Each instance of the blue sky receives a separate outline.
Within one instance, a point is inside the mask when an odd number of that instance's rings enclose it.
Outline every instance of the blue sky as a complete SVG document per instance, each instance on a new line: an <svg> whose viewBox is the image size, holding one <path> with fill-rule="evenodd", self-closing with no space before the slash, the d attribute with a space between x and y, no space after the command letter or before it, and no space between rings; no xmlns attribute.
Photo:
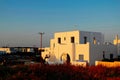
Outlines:
<svg viewBox="0 0 120 80"><path fill-rule="evenodd" d="M43 46L48 46L49 44L49 39L53 37L53 33L59 31L63 31L76 30L76 29L85 31L89 31L102 32L105 36L105 40L111 42L116 34L120 35L120 0L0 0L0 46L7 46L5 45L14 46L39 46L40 42L40 37L38 33L39 32L45 32L44 36L43 37Z"/></svg>

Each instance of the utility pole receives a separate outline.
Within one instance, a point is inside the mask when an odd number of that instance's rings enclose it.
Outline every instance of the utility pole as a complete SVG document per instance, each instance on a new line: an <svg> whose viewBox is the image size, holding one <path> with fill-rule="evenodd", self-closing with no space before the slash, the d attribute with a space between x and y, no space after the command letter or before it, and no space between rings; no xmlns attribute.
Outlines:
<svg viewBox="0 0 120 80"><path fill-rule="evenodd" d="M44 61L41 55L42 51L44 51L42 48L42 37L44 33L45 32L39 32L40 36L40 51L39 49L40 57L40 62L44 63Z"/></svg>
<svg viewBox="0 0 120 80"><path fill-rule="evenodd" d="M39 32L40 36L40 47L42 50L42 37L44 33L45 32Z"/></svg>

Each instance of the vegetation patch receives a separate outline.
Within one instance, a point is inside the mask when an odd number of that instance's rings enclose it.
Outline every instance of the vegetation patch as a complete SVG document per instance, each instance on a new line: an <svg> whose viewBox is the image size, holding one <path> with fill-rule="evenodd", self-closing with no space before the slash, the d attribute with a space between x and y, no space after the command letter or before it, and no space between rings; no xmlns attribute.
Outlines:
<svg viewBox="0 0 120 80"><path fill-rule="evenodd" d="M101 66L90 66L84 67L64 64L63 65L59 64L61 65L53 65L37 64L32 64L30 65L26 65L28 66L23 65L19 65L11 67L1 66L0 67L0 80L120 80L120 67L109 68Z"/></svg>

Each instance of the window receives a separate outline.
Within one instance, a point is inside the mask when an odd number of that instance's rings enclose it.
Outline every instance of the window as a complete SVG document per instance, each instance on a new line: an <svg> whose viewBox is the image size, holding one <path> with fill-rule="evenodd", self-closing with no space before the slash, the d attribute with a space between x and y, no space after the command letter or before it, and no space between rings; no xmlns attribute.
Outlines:
<svg viewBox="0 0 120 80"><path fill-rule="evenodd" d="M71 37L71 43L74 43L75 41L74 37Z"/></svg>
<svg viewBox="0 0 120 80"><path fill-rule="evenodd" d="M58 38L58 43L61 43L61 38Z"/></svg>
<svg viewBox="0 0 120 80"><path fill-rule="evenodd" d="M84 40L84 44L88 43L87 42L87 37L85 35Z"/></svg>
<svg viewBox="0 0 120 80"><path fill-rule="evenodd" d="M80 54L79 56L79 60L84 60L84 56Z"/></svg>

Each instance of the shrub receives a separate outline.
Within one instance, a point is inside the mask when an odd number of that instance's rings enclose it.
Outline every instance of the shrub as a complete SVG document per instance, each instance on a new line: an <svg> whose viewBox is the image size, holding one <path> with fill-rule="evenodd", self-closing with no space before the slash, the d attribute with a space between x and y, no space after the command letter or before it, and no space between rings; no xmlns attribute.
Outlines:
<svg viewBox="0 0 120 80"><path fill-rule="evenodd" d="M120 77L120 67L114 68L108 68L101 66L91 66L85 67L70 65L71 64L67 65L68 64L60 65L62 64L58 65L50 65L36 64L32 64L27 66L23 65L19 65L15 67L5 67L1 66L0 69L0 76L3 76L0 79L1 80L118 80L120 79L119 75Z"/></svg>

